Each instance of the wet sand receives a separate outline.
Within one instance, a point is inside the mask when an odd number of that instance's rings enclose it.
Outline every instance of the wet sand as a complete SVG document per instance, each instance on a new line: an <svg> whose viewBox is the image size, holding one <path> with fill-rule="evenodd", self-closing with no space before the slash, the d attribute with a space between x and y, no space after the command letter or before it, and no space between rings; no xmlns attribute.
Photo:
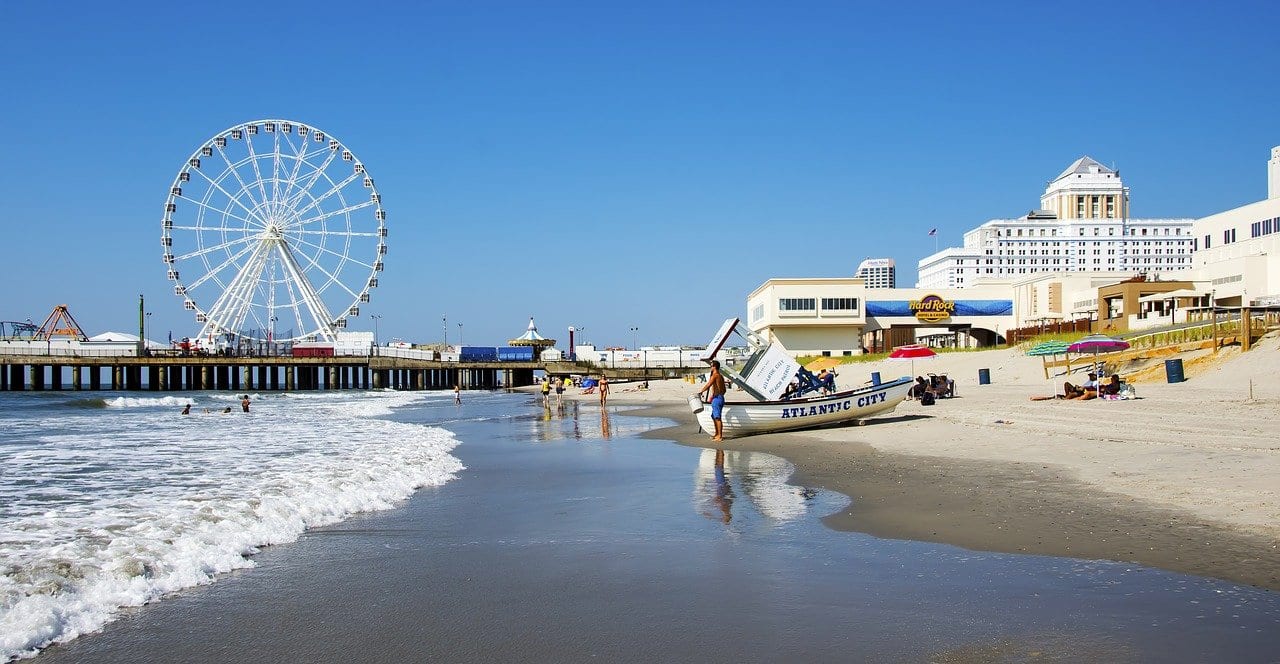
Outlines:
<svg viewBox="0 0 1280 664"><path fill-rule="evenodd" d="M1081 373L1046 378L1042 362L1015 349L946 354L913 366L916 373L946 373L956 381L957 395L927 408L912 400L862 426L849 426L727 440L723 449L757 450L784 457L796 466L796 482L822 486L853 498L851 508L825 520L830 527L888 537L951 544L981 551L1040 554L1132 562L1280 590L1280 380L1280 335L1272 334L1245 354L1234 348L1183 354L1187 382L1167 384L1160 359L1145 366L1120 364L1120 374L1136 379L1139 399L1126 401L1031 401L1050 393L1064 381L1083 382ZM610 403L632 405L682 424L655 435L697 446L710 446L684 402L699 386L669 379L651 382L650 390L638 391L634 384L614 384ZM904 362L883 361L840 366L840 386L861 385L874 372L893 377L912 371ZM978 385L979 370L989 370L991 384ZM595 400L593 395L571 394L569 398Z"/></svg>
<svg viewBox="0 0 1280 664"><path fill-rule="evenodd" d="M1099 489L1083 482L1067 469L1046 464L1008 463L886 453L866 443L846 442L833 451L829 431L764 435L724 441L722 449L760 451L788 459L796 468L792 483L835 491L852 499L848 508L823 520L831 528L890 538L942 543L979 551L1034 554L1120 561L1280 590L1280 550L1272 540L1220 524L1211 523L1187 511ZM693 422L645 434L698 447L713 446ZM683 406L667 405L632 412L679 421L692 419ZM876 419L858 431L892 428L923 415L905 415Z"/></svg>

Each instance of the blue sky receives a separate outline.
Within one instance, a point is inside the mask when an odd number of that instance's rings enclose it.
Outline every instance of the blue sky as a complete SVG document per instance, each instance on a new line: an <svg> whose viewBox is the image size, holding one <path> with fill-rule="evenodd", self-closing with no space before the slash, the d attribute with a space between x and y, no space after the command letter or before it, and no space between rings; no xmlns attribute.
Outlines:
<svg viewBox="0 0 1280 664"><path fill-rule="evenodd" d="M748 294L769 277L848 276L865 256L896 258L901 286L913 285L916 262L935 247L927 230L937 227L939 247L960 245L962 232L992 218L1017 216L1036 206L1045 182L1084 153L1119 169L1131 191L1134 216L1198 217L1265 197L1265 163L1280 134L1275 3L902 3L466 3L5 3L0 24L1 216L8 287L0 298L0 320L40 319L64 302L88 332L136 329L137 294L147 294L153 339L198 330L165 279L158 224L169 184L189 153L224 128L256 118L289 118L326 130L356 152L379 183L390 231L386 270L355 328L373 329L368 314L381 314L380 337L439 342L443 316L468 345L496 345L521 333L530 316L563 347L569 324L600 345L646 344L705 343L725 317L741 314Z"/></svg>

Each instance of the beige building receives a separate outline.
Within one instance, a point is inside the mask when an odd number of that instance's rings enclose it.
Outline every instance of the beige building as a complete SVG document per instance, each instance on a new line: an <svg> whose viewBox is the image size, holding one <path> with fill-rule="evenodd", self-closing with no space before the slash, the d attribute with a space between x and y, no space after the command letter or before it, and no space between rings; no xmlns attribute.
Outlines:
<svg viewBox="0 0 1280 664"><path fill-rule="evenodd" d="M1015 321L1010 284L995 282L965 289L868 289L862 279L854 278L769 279L749 295L747 300L748 326L751 330L780 345L793 355L854 355L922 340L937 346L971 347L992 345Z"/></svg>

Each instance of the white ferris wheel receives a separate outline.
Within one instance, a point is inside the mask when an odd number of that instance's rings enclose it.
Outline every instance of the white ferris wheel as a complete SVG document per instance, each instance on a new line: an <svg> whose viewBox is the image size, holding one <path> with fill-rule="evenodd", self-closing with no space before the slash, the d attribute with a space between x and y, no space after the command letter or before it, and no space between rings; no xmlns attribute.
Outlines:
<svg viewBox="0 0 1280 664"><path fill-rule="evenodd" d="M387 233L381 197L363 163L337 139L314 127L293 121L274 119L240 123L213 136L187 159L171 185L162 220L163 259L175 292L203 326L197 338L211 340L223 335L266 341L313 339L331 340L368 301L383 268Z"/></svg>

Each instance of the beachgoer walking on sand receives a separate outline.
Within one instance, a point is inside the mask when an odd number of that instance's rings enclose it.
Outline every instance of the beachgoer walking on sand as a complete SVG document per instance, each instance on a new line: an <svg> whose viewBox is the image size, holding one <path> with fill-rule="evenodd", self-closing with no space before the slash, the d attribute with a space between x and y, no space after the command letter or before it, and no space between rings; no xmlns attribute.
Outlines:
<svg viewBox="0 0 1280 664"><path fill-rule="evenodd" d="M548 378L544 376L541 383L541 392L544 406L549 408L550 402L549 403L550 385Z"/></svg>
<svg viewBox="0 0 1280 664"><path fill-rule="evenodd" d="M720 364L718 360L710 360L711 367L710 374L706 383L697 393L700 397L704 392L708 394L711 409L711 417L714 424L713 441L723 441L723 430L722 413L726 388L724 379L720 371Z"/></svg>
<svg viewBox="0 0 1280 664"><path fill-rule="evenodd" d="M456 384L453 389L454 395L454 400L455 404L459 405L461 404L460 391L460 385Z"/></svg>
<svg viewBox="0 0 1280 664"><path fill-rule="evenodd" d="M555 389L557 404L563 405L563 394L565 389L563 381L557 380L555 382Z"/></svg>
<svg viewBox="0 0 1280 664"><path fill-rule="evenodd" d="M250 412L250 399L247 394L243 395L241 403L242 411L246 413Z"/></svg>
<svg viewBox="0 0 1280 664"><path fill-rule="evenodd" d="M607 378L603 373L598 382L597 390L599 394L601 408L605 408L609 390Z"/></svg>
<svg viewBox="0 0 1280 664"><path fill-rule="evenodd" d="M181 412L182 415L188 415L190 414L191 404L186 404L182 411Z"/></svg>

